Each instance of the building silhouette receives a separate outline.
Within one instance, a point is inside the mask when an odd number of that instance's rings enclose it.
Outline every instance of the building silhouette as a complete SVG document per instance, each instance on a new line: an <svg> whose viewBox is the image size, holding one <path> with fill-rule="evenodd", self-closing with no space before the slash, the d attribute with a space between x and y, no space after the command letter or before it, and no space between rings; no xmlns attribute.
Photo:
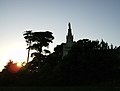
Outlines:
<svg viewBox="0 0 120 91"><path fill-rule="evenodd" d="M63 56L62 57L66 56L67 55L68 55L69 50L71 50L72 45L73 47L74 42L73 41L73 37L72 32L71 25L72 24L68 23L68 33L66 37L66 43L64 43L63 48Z"/></svg>

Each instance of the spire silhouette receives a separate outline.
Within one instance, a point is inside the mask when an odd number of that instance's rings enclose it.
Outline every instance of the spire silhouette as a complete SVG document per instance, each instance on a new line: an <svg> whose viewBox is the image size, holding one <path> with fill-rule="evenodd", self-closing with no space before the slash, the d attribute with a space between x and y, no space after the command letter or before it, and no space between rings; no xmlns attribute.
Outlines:
<svg viewBox="0 0 120 91"><path fill-rule="evenodd" d="M68 36L72 36L71 29L72 31L70 21L68 24Z"/></svg>
<svg viewBox="0 0 120 91"><path fill-rule="evenodd" d="M73 36L71 31L72 29L71 30L71 25L69 21L68 26L68 35L65 37L67 37L67 41L65 42L70 43L74 42L73 41Z"/></svg>
<svg viewBox="0 0 120 91"><path fill-rule="evenodd" d="M63 46L63 54L62 58L67 55L68 55L68 51L71 50L71 46L72 47L74 43L73 40L73 36L71 30L72 32L70 21L68 24L68 32L66 36L66 42Z"/></svg>
<svg viewBox="0 0 120 91"><path fill-rule="evenodd" d="M68 25L69 29L71 29L71 26L70 21Z"/></svg>

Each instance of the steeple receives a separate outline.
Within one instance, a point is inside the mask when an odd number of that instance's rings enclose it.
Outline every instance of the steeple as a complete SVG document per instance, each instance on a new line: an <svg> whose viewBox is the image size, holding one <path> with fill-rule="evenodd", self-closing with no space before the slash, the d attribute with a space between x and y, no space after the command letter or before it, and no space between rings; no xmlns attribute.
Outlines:
<svg viewBox="0 0 120 91"><path fill-rule="evenodd" d="M68 36L71 36L72 35L71 30L71 25L69 21L68 26Z"/></svg>
<svg viewBox="0 0 120 91"><path fill-rule="evenodd" d="M63 48L63 54L62 58L67 55L68 55L68 53L71 49L74 43L73 40L73 36L71 30L72 32L70 21L68 24L68 32L66 38L66 43L64 43Z"/></svg>
<svg viewBox="0 0 120 91"><path fill-rule="evenodd" d="M68 25L69 29L71 29L71 26L70 21Z"/></svg>
<svg viewBox="0 0 120 91"><path fill-rule="evenodd" d="M71 31L72 29L71 30L71 25L69 21L68 26L68 35L66 37L66 43L73 43L73 36Z"/></svg>

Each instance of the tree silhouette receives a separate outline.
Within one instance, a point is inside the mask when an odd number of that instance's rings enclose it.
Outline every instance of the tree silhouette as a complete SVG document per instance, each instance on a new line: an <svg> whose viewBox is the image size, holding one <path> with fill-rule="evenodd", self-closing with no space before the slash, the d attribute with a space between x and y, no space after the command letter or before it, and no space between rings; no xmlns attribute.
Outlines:
<svg viewBox="0 0 120 91"><path fill-rule="evenodd" d="M17 66L17 63L13 63L12 59L11 61L10 59L9 61L5 67L5 69L11 73L17 73L20 69L21 68Z"/></svg>
<svg viewBox="0 0 120 91"><path fill-rule="evenodd" d="M32 30L28 31L25 31L25 33L23 35L26 40L28 48L26 49L28 49L28 53L27 62L28 64L29 59L30 49L32 38Z"/></svg>
<svg viewBox="0 0 120 91"><path fill-rule="evenodd" d="M103 40L102 38L100 45L101 49L106 50L104 49L109 49L107 41L106 44Z"/></svg>
<svg viewBox="0 0 120 91"><path fill-rule="evenodd" d="M51 43L53 42L51 41L55 38L52 36L52 32L47 31L45 32L33 32L32 34L33 38L32 39L33 45L29 48L34 49L40 53L41 55L42 51L42 47L48 47L50 42Z"/></svg>
<svg viewBox="0 0 120 91"><path fill-rule="evenodd" d="M54 54L58 57L56 58L61 58L63 54L63 47L64 43L60 44L62 45L57 45L54 49Z"/></svg>
<svg viewBox="0 0 120 91"><path fill-rule="evenodd" d="M36 52L32 53L31 56L34 57L32 56L36 57L32 60L34 61L32 64L32 62L29 63L29 66L33 66L33 64L34 63L37 62L38 62L37 65L38 63L37 68L41 66L39 64L42 60L43 62L44 56L42 53L43 53L43 49L41 48L46 47L48 47L50 42L51 43L53 42L51 41L55 38L52 36L52 32L47 31L45 32L37 32L27 31L23 34L24 36L24 37L26 40L28 47L29 51L28 49L28 55L29 57L30 48L32 50L36 50ZM46 52L48 53L48 49ZM36 66L36 64L34 65L35 66ZM37 60L35 61L33 60Z"/></svg>
<svg viewBox="0 0 120 91"><path fill-rule="evenodd" d="M28 49L36 50L37 51L41 54L42 52L42 47L48 47L50 42L51 43L53 42L51 41L55 38L52 36L52 32L47 31L45 32L37 32L27 31L23 34L24 36L24 37L26 40L28 47Z"/></svg>

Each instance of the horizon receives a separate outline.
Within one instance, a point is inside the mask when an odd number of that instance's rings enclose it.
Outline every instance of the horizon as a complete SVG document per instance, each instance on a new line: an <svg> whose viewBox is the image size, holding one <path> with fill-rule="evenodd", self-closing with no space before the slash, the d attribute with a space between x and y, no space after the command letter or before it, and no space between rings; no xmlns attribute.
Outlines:
<svg viewBox="0 0 120 91"><path fill-rule="evenodd" d="M0 26L0 35L1 33L0 39L1 43L0 48L0 60L1 60L0 64L0 68L1 72L2 70L6 64L10 59L15 62L21 61L21 62L26 60L27 58L27 51L26 49L27 45L23 36L23 32L27 30L39 31L44 30L42 31L50 30L55 38L51 44L50 45L50 50L53 51L53 49L56 45L60 45L61 43L65 43L67 33L68 29L68 25L69 21L71 23L72 33L74 37L74 41L76 41L82 39L99 40L103 39L106 43L107 41L109 45L112 44L115 46L120 46L120 38L119 40L120 28L120 1L118 0L68 0L70 1L64 0L59 0L61 1L55 0L50 0L52 1L46 0L4 0L0 0L0 9L1 13L0 18Z"/></svg>

